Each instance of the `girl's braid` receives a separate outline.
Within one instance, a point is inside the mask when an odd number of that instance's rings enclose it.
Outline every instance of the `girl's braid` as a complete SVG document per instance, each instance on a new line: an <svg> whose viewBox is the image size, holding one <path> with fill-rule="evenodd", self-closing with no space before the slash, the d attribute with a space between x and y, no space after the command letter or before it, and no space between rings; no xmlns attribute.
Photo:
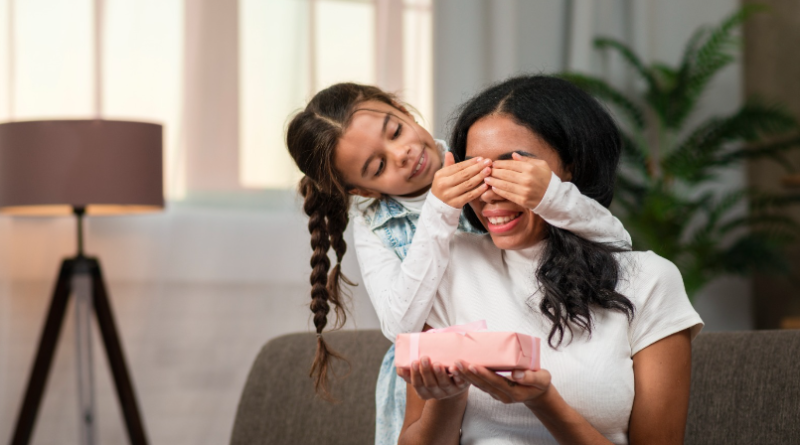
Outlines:
<svg viewBox="0 0 800 445"><path fill-rule="evenodd" d="M328 288L328 272L331 266L328 252L331 246L328 225L328 217L332 200L318 189L311 178L304 177L300 184L300 192L305 197L304 210L309 217L308 229L311 235L311 246L313 250L310 262L313 271L310 276L311 292L311 299L310 308L313 313L313 319L317 334L317 350L310 374L315 379L315 389L326 398L331 399L328 389L328 370L330 357L341 358L339 354L330 349L321 335L327 324L327 316L330 311L329 300L334 304L337 312L342 310L339 305L338 296L331 298L331 293Z"/></svg>

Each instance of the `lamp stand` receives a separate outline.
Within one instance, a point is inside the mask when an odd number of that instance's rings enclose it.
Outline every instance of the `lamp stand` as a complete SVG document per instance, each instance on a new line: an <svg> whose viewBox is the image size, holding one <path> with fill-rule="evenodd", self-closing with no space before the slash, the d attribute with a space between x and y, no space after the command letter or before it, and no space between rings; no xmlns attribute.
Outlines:
<svg viewBox="0 0 800 445"><path fill-rule="evenodd" d="M74 280L88 279L91 286L91 298L112 373L131 444L136 445L147 445L147 439L130 377L102 275L100 264L97 258L84 256L82 222L85 208L75 207L78 225L78 254L74 257L63 260L55 287L45 323L12 440L12 445L25 445L29 443L48 376L70 295L74 290ZM90 435L83 440L92 440L94 418L90 402L89 411L81 413L84 433ZM81 369L79 363L79 373L92 371L89 369ZM87 388L79 388L83 394Z"/></svg>

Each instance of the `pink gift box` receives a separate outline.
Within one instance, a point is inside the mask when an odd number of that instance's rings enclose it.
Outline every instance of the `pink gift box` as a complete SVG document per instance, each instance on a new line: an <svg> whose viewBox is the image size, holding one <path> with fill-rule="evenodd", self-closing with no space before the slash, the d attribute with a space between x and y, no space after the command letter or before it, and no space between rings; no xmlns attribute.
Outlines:
<svg viewBox="0 0 800 445"><path fill-rule="evenodd" d="M481 322L470 324L429 331L422 333L398 334L395 345L395 367L400 368L409 368L412 362L426 355L434 363L439 363L448 367L454 365L456 360L461 360L471 364L477 364L496 371L507 371L517 369L539 370L540 366L540 338L512 332L492 332L480 330ZM485 322L481 325L485 328Z"/></svg>

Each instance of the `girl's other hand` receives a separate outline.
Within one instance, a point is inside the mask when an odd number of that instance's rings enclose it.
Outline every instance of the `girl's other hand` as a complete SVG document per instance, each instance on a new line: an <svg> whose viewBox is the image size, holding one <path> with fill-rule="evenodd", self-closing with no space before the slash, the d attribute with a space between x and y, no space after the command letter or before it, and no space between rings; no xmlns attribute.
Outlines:
<svg viewBox="0 0 800 445"><path fill-rule="evenodd" d="M426 400L432 399L441 400L457 396L467 391L470 385L463 377L461 373L455 367L451 367L449 376L446 367L437 363L432 363L428 357L423 357L418 361L412 362L411 369L397 369L398 375L414 388L421 399Z"/></svg>
<svg viewBox="0 0 800 445"><path fill-rule="evenodd" d="M477 198L483 193L487 191L489 186L483 181L492 173L491 160L478 157L455 164L452 152L446 152L444 166L435 174L431 190L436 197L453 208L461 208L469 202Z"/></svg>
<svg viewBox="0 0 800 445"><path fill-rule="evenodd" d="M551 376L547 370L529 371L515 370L509 378L503 377L481 366L469 364L459 360L455 365L465 380L471 384L487 393L495 399L505 404L516 403L523 403L530 408L542 400L550 388Z"/></svg>
<svg viewBox="0 0 800 445"><path fill-rule="evenodd" d="M547 162L543 160L519 155L518 153L512 153L513 160L507 160L495 161L492 170L492 175L484 180L496 194L514 203L529 209L533 209L539 204L547 189L551 179L552 171Z"/></svg>

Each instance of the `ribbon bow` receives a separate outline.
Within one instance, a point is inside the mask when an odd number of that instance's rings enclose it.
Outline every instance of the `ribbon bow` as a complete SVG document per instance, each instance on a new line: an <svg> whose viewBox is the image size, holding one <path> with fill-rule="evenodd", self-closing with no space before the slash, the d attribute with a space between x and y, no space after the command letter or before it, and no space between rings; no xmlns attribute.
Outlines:
<svg viewBox="0 0 800 445"><path fill-rule="evenodd" d="M431 329L422 333L414 333L410 335L409 342L409 357L411 362L415 361L419 359L419 343L420 335L432 333L457 333L465 336L468 332L488 331L486 320L477 321L461 325L456 325L444 328Z"/></svg>

